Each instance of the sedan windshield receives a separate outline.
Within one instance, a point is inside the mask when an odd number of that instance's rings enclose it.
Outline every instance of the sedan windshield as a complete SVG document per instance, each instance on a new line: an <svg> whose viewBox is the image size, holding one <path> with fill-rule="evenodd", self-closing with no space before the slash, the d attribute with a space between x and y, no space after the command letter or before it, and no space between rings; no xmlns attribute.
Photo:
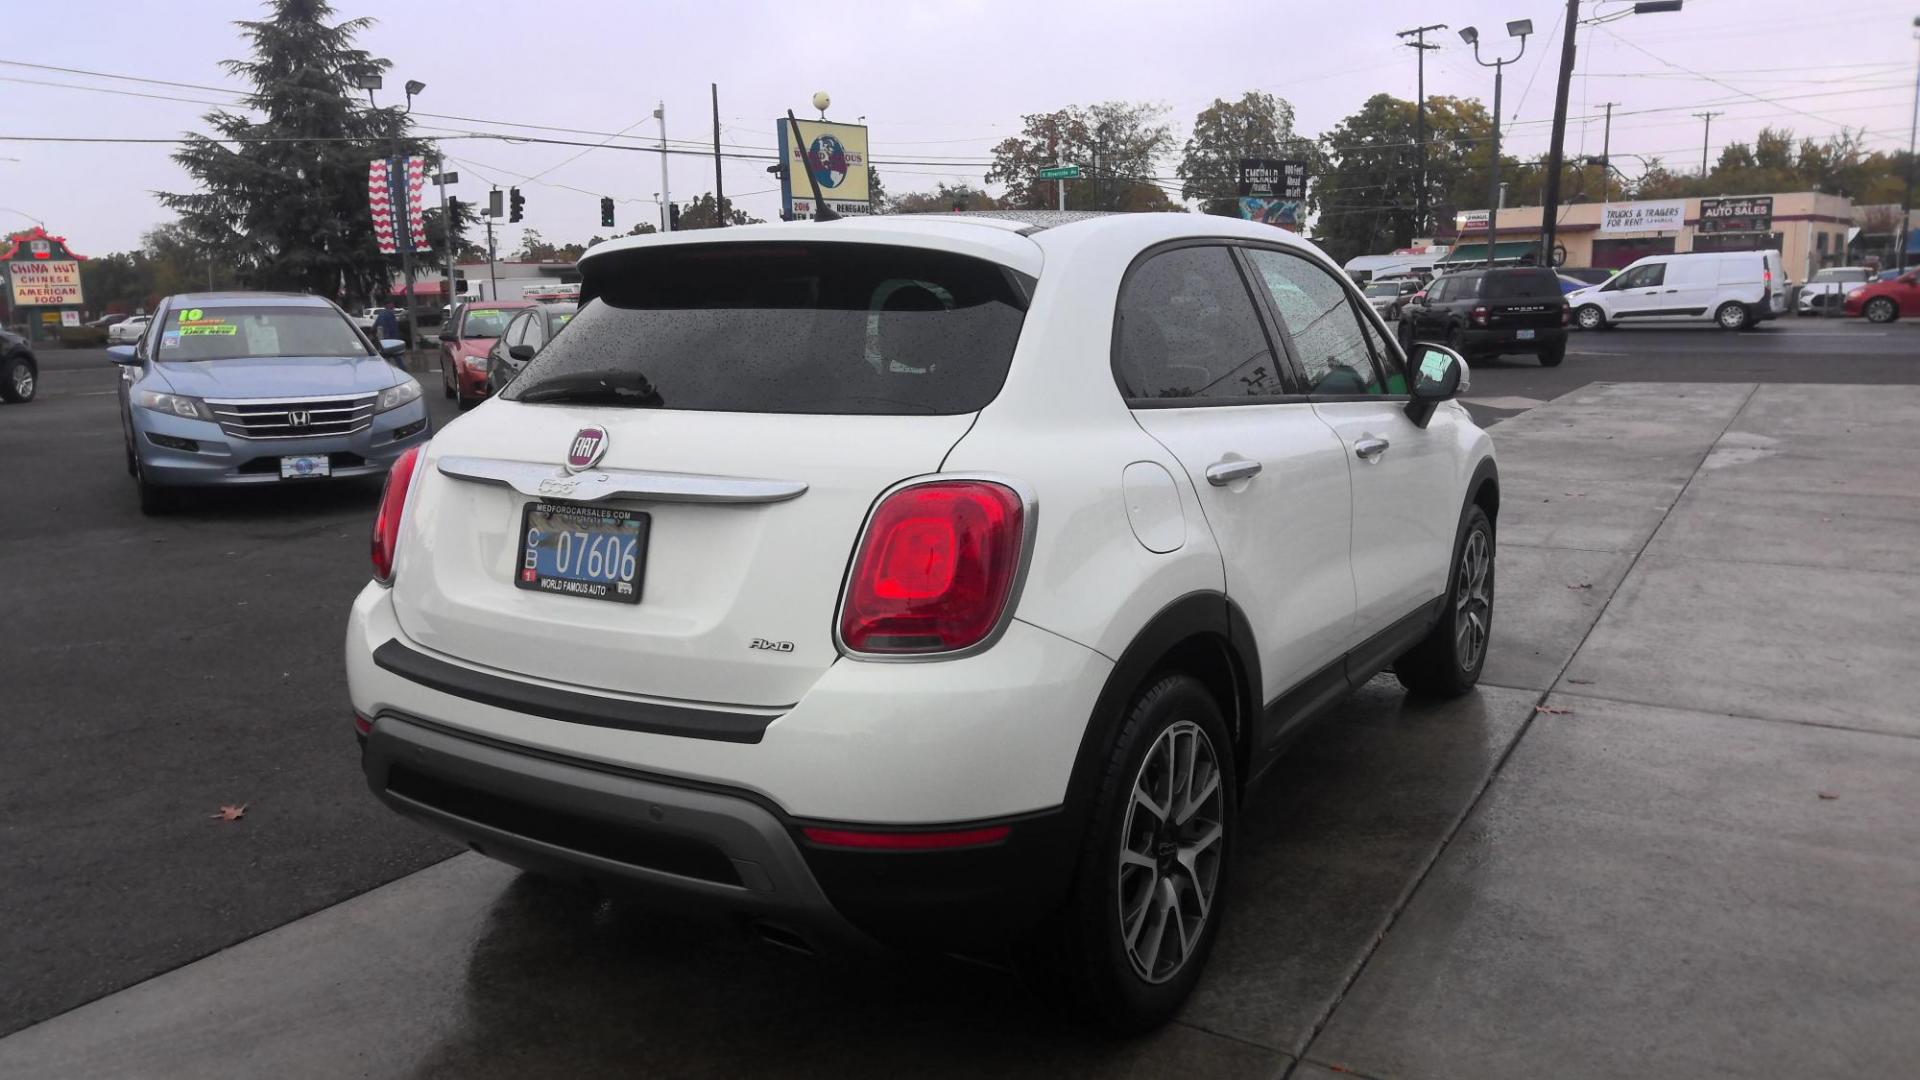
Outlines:
<svg viewBox="0 0 1920 1080"><path fill-rule="evenodd" d="M1384 284L1372 284L1367 287L1365 295L1372 297L1393 297L1399 295L1400 290L1397 284L1391 283Z"/></svg>
<svg viewBox="0 0 1920 1080"><path fill-rule="evenodd" d="M494 307L469 308L464 315L460 332L462 338L496 339L501 335L515 311Z"/></svg>
<svg viewBox="0 0 1920 1080"><path fill-rule="evenodd" d="M238 306L230 307L175 307L167 312L158 343L158 360L169 362L288 357L368 355L369 350L350 322L331 307L307 306Z"/></svg>

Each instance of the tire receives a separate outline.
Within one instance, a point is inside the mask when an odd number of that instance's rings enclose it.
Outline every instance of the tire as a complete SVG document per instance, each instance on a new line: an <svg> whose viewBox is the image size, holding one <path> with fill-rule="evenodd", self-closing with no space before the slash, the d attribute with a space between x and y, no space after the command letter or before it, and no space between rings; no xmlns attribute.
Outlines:
<svg viewBox="0 0 1920 1080"><path fill-rule="evenodd" d="M1464 332L1458 325L1448 329L1444 344L1463 357L1467 357L1468 353L1464 340Z"/></svg>
<svg viewBox="0 0 1920 1080"><path fill-rule="evenodd" d="M1606 318L1604 310L1595 304L1586 304L1579 308L1575 315L1575 322L1581 329L1594 331L1610 329L1611 325Z"/></svg>
<svg viewBox="0 0 1920 1080"><path fill-rule="evenodd" d="M148 516L159 516L167 514L178 506L178 494L170 489L149 484L135 456L134 473L141 514Z"/></svg>
<svg viewBox="0 0 1920 1080"><path fill-rule="evenodd" d="M1443 698L1459 696L1473 689L1484 666L1490 636L1495 584L1494 534L1491 521L1478 505L1469 506L1453 554L1443 616L1427 637L1399 657L1394 664L1395 675L1405 689L1417 695ZM1477 615L1477 627L1469 618Z"/></svg>
<svg viewBox="0 0 1920 1080"><path fill-rule="evenodd" d="M35 364L25 356L17 356L4 363L4 373L0 375L0 397L10 403L24 403L32 400L37 389Z"/></svg>
<svg viewBox="0 0 1920 1080"><path fill-rule="evenodd" d="M1563 341L1560 345L1544 348L1537 354L1539 362L1542 367L1559 367L1564 360L1566 353L1566 345Z"/></svg>
<svg viewBox="0 0 1920 1080"><path fill-rule="evenodd" d="M444 396L448 399L455 399L458 395L456 384L448 375L447 367L443 361L441 366L443 377L443 388Z"/></svg>
<svg viewBox="0 0 1920 1080"><path fill-rule="evenodd" d="M1880 324L1889 323L1896 320L1899 316L1899 310L1897 304L1890 297L1878 297L1866 302L1863 312L1869 322Z"/></svg>
<svg viewBox="0 0 1920 1080"><path fill-rule="evenodd" d="M1722 330L1737 331L1748 329L1752 322L1751 313L1746 305L1736 302L1728 302L1722 304L1714 313L1715 322Z"/></svg>
<svg viewBox="0 0 1920 1080"><path fill-rule="evenodd" d="M1042 930L1051 940L1042 943L1044 981L1072 1008L1097 1025L1122 1033L1145 1032L1169 1021L1197 983L1223 917L1233 843L1237 834L1237 780L1231 739L1218 702L1199 680L1174 671L1159 677L1130 705L1099 783L1073 887L1063 911ZM1206 790L1181 823L1182 788ZM1136 789L1148 792L1160 806L1159 812L1133 797ZM1181 928L1198 916L1190 942ZM1177 823L1170 830L1158 824L1169 816ZM1202 765L1210 755L1214 769Z"/></svg>

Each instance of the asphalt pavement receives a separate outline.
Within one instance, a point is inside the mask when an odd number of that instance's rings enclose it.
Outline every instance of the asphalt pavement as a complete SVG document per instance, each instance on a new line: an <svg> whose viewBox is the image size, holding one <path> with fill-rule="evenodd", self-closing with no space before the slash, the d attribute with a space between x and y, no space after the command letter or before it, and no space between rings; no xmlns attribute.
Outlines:
<svg viewBox="0 0 1920 1080"><path fill-rule="evenodd" d="M39 401L0 408L0 551L10 571L0 592L0 713L0 1036L274 929L379 965L390 954L447 983L441 998L496 1041L447 1039L436 1060L449 1075L494 1050L530 1067L546 1046L590 1036L564 1007L632 989L617 950L665 949L648 1001L709 1045L727 1029L699 1005L721 1009L743 982L765 981L760 1015L779 1011L784 993L817 1001L791 1021L833 1029L842 1004L909 1034L931 1008L1006 1026L1010 1014L967 997L1010 992L993 978L908 969L877 985L905 996L886 1004L865 976L793 972L713 931L680 938L642 916L608 919L464 859L376 892L455 850L376 805L361 782L341 675L340 637L347 605L367 577L367 537L377 484L241 492L198 500L166 519L142 518L122 462L112 367L98 350L46 353ZM1174 1051L1238 1072L1282 1067L1307 1049L1370 951L1483 791L1649 541L1752 388L1733 401L1687 386L1661 408L1703 411L1698 433L1660 469L1639 463L1590 494L1551 474L1531 480L1541 507L1502 535L1503 645L1473 706L1407 709L1390 687L1366 694L1297 751L1256 821L1275 853L1243 875L1243 885L1303 905L1236 922L1185 1030L1144 1049L1106 1050L1050 1040L1051 1022L1026 1018L1009 1029L1037 1065L1075 1061L1152 1072ZM1518 359L1476 363L1471 408L1486 421L1514 417L1586 385L1611 382L1920 383L1920 324L1774 323L1748 334L1639 328L1580 336L1558 370ZM425 895L442 933L411 945L379 932L349 950L347 939L420 906ZM1588 679L1617 679L1636 634L1614 631ZM544 964L557 965L538 985L558 1006L503 988L497 978L528 979ZM509 1016L535 1019L539 1042L497 1035ZM266 995L275 973L236 960L253 993ZM318 963L318 952L296 948L276 954L286 971ZM905 1035L878 1044L906 1068L914 1049ZM638 1049L655 1025L590 1050ZM1832 547L1871 566L1897 552ZM422 1034L417 1012L389 1025L402 1039ZM1666 542L1721 527L1682 519ZM1742 543L1783 543L1756 518ZM1699 640L1699 627L1662 645L1669 655ZM1669 704L1732 712L1712 696ZM248 806L240 823L215 820L225 804ZM1865 479L1912 495L1884 468ZM465 908L447 908L447 890L473 890ZM436 425L451 413L428 379ZM1641 585L1632 601L1655 605L1663 590ZM1872 699L1870 716L1893 716L1895 703ZM1845 683L1821 683L1845 710ZM377 983L369 1000L408 988ZM324 1034L298 1046L342 1047Z"/></svg>

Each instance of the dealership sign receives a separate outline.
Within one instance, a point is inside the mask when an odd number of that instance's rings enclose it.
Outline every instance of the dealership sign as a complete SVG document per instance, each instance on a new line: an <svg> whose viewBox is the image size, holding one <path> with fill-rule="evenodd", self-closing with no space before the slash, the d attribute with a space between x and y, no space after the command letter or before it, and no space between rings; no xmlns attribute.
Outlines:
<svg viewBox="0 0 1920 1080"><path fill-rule="evenodd" d="M1600 233L1661 232L1677 232L1685 225L1685 200L1663 200L1608 205L1604 206Z"/></svg>
<svg viewBox="0 0 1920 1080"><path fill-rule="evenodd" d="M1307 162L1295 159L1248 158L1238 161L1238 195L1244 199L1250 197L1298 202L1305 199L1307 184Z"/></svg>
<svg viewBox="0 0 1920 1080"><path fill-rule="evenodd" d="M12 292L12 303L17 307L36 306L52 307L83 304L83 298L79 262L72 260L51 260L45 261L16 261L9 264L9 276Z"/></svg>
<svg viewBox="0 0 1920 1080"><path fill-rule="evenodd" d="M1489 226L1490 214L1488 210L1463 211L1456 215L1456 223L1458 231L1462 232L1487 230Z"/></svg>
<svg viewBox="0 0 1920 1080"><path fill-rule="evenodd" d="M871 214L869 187L868 130L865 126L821 121L798 120L799 142L792 138L795 124L784 118L776 120L778 149L787 166L781 170L781 188L784 217L810 219L815 216L813 186L816 181L822 198L837 215Z"/></svg>
<svg viewBox="0 0 1920 1080"><path fill-rule="evenodd" d="M1771 196L1754 197L1701 198L1697 232L1703 234L1767 233L1772 231L1773 201Z"/></svg>

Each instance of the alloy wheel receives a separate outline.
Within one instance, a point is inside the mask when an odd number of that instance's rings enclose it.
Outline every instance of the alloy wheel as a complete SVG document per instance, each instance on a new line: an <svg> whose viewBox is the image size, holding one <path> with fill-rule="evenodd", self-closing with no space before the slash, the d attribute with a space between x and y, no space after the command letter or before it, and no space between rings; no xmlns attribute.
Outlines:
<svg viewBox="0 0 1920 1080"><path fill-rule="evenodd" d="M12 374L12 386L15 396L20 400L26 400L32 396L35 383L32 366L24 362L18 362L14 368Z"/></svg>
<svg viewBox="0 0 1920 1080"><path fill-rule="evenodd" d="M1148 752L1136 776L1121 832L1117 889L1121 940L1137 975L1151 983L1164 983L1181 971L1197 948L1215 904L1224 850L1225 797L1218 757L1206 731L1191 721L1179 721L1162 731Z"/></svg>
<svg viewBox="0 0 1920 1080"><path fill-rule="evenodd" d="M1884 298L1877 298L1867 304L1865 313L1869 321L1875 323L1884 323L1892 321L1896 312L1893 302Z"/></svg>
<svg viewBox="0 0 1920 1080"><path fill-rule="evenodd" d="M1471 671L1477 668L1488 643L1492 597L1492 552L1487 534L1476 527L1468 536L1462 552L1455 593L1455 655L1463 670Z"/></svg>

